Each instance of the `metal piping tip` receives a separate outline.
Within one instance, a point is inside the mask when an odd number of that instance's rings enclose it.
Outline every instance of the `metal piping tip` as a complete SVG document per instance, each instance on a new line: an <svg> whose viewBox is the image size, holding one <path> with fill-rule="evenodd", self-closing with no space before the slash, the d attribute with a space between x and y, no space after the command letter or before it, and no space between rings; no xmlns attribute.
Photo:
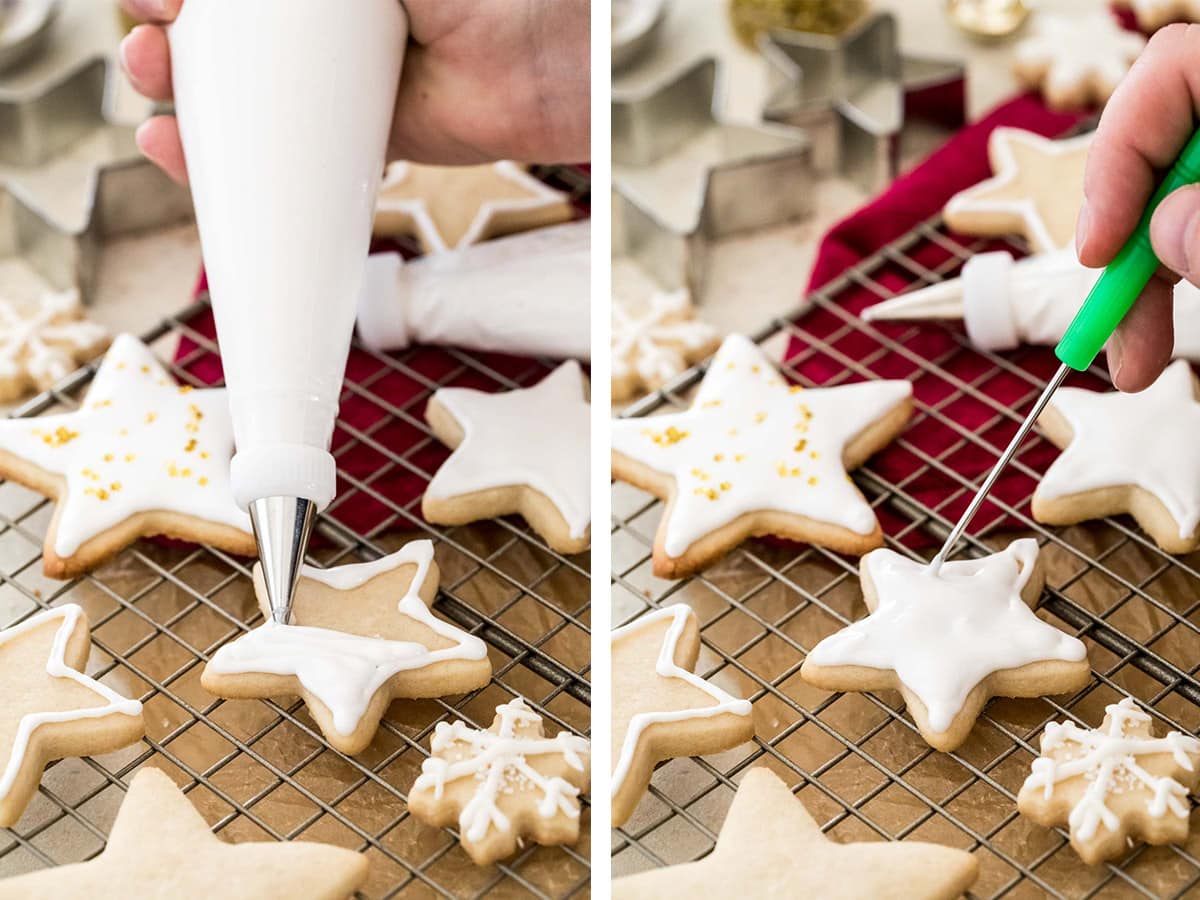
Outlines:
<svg viewBox="0 0 1200 900"><path fill-rule="evenodd" d="M289 622L295 591L316 513L316 504L308 499L276 496L258 499L252 502L249 509L269 604L275 622L285 625Z"/></svg>

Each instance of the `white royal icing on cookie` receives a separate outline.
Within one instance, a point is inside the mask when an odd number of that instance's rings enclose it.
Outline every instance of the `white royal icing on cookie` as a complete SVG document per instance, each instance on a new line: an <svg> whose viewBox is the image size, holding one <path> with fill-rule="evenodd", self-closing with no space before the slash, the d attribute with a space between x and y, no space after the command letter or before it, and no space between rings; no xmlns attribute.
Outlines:
<svg viewBox="0 0 1200 900"><path fill-rule="evenodd" d="M1147 41L1142 35L1123 29L1107 10L1066 15L1042 11L1032 18L1033 34L1018 42L1013 53L1020 65L1046 67L1041 89L1048 94L1064 91L1072 91L1086 81L1097 83L1102 87L1102 100L1110 95L1145 46Z"/></svg>
<svg viewBox="0 0 1200 900"><path fill-rule="evenodd" d="M482 841L491 828L507 833L512 824L497 804L502 794L511 794L515 787L533 786L543 793L537 807L538 816L548 819L560 813L578 819L580 789L561 777L545 775L529 764L529 757L551 754L561 755L569 767L584 771L584 759L589 753L589 741L564 730L553 738L517 737L517 724L540 724L541 718L519 697L495 708L501 724L498 732L472 728L461 720L437 723L431 742L432 756L425 760L411 791L432 791L435 801L441 798L447 785L460 779L471 778L478 783L477 791L459 814L459 827L465 838L474 842ZM457 744L464 745L463 752L451 760L438 755L452 751Z"/></svg>
<svg viewBox="0 0 1200 900"><path fill-rule="evenodd" d="M1171 364L1150 388L1138 393L1097 392L1076 388L1059 388L1050 406L1065 418L1073 433L1070 444L1049 468L1035 491L1035 497L1048 500L1102 488L1136 485L1160 500L1179 527L1180 539L1191 539L1200 524L1200 469L1194 457L1200 442L1200 405L1195 398L1193 376L1187 361L1179 360Z"/></svg>
<svg viewBox="0 0 1200 900"><path fill-rule="evenodd" d="M619 301L613 300L611 311L612 324L611 341L611 373L614 378L624 378L636 374L642 384L655 387L686 371L698 352L711 345L717 338L717 331L710 324L692 318L693 311L688 290L681 289L673 292L657 292L649 299L649 308L641 314L632 313Z"/></svg>
<svg viewBox="0 0 1200 900"><path fill-rule="evenodd" d="M78 356L107 339L107 332L101 326L81 317L78 291L48 292L29 308L22 308L0 298L0 379L27 379L37 386L47 387L63 378L76 368Z"/></svg>
<svg viewBox="0 0 1200 900"><path fill-rule="evenodd" d="M977 559L945 562L936 575L929 566L882 548L863 557L863 566L879 598L874 612L821 641L807 657L812 664L824 667L855 666L890 670L924 703L931 728L938 733L948 731L971 691L991 673L1049 660L1078 661L1087 658L1084 643L1039 619L1020 596L1037 560L1038 546L1034 539L1020 539L1001 552Z"/></svg>
<svg viewBox="0 0 1200 900"><path fill-rule="evenodd" d="M0 449L64 479L66 486L59 499L53 551L63 558L73 555L86 541L140 513L163 510L251 532L249 517L234 503L229 474L234 438L224 389L197 390L177 385L146 346L130 335L119 335L106 355L78 411L35 418L0 421Z"/></svg>
<svg viewBox="0 0 1200 900"><path fill-rule="evenodd" d="M11 790L23 764L30 740L36 728L42 725L98 718L114 714L141 717L143 705L138 701L124 697L100 682L68 666L64 660L68 642L83 612L82 608L75 604L67 604L37 614L16 625L0 632L0 653L7 643L50 620L61 619L45 668L48 675L70 679L106 701L96 707L58 711L36 711L25 714L19 722L8 762L0 779L0 798L6 797Z"/></svg>
<svg viewBox="0 0 1200 900"><path fill-rule="evenodd" d="M533 387L497 393L454 387L440 388L433 397L450 413L463 430L463 440L433 476L425 493L433 499L446 499L483 490L513 486L527 486L543 494L563 516L572 538L582 538L590 525L590 483L589 452L590 413L581 366L573 360L562 364Z"/></svg>
<svg viewBox="0 0 1200 900"><path fill-rule="evenodd" d="M616 796L629 772L638 745L645 730L652 725L712 717L725 714L749 717L753 712L749 701L737 698L700 677L675 664L677 645L690 618L696 614L685 604L676 604L649 612L630 623L611 631L612 645L666 618L671 620L656 661L655 670L660 677L680 679L711 697L714 702L711 706L683 710L637 713L631 718L618 759L614 761L611 784L611 795Z"/></svg>
<svg viewBox="0 0 1200 900"><path fill-rule="evenodd" d="M356 590L378 576L404 565L416 565L416 571L404 596L398 601L397 612L422 624L455 644L448 648L432 650L420 643L363 636L324 628L267 622L218 649L207 666L217 674L236 675L261 673L295 677L330 710L335 730L344 736L355 731L373 696L388 679L400 672L423 668L447 660L479 660L487 657L484 642L435 617L418 594L428 575L434 554L431 541L413 541L392 554L372 562L321 570L305 565L301 575L340 591Z"/></svg>
<svg viewBox="0 0 1200 900"><path fill-rule="evenodd" d="M1093 838L1101 825L1115 833L1121 826L1120 817L1106 806L1108 800L1131 789L1146 788L1152 793L1145 810L1152 818L1162 818L1168 814L1185 820L1191 814L1187 788L1170 776L1156 776L1145 770L1139 762L1139 757L1158 754L1171 754L1176 764L1186 771L1193 772L1200 755L1200 741L1175 731L1162 738L1127 735L1130 725L1147 734L1150 717L1139 709L1131 698L1127 697L1120 702L1106 706L1108 730L1083 728L1072 722L1047 723L1041 743L1041 756L1034 760L1022 790L1041 790L1045 800L1051 799L1058 783L1080 776L1087 780L1088 786L1069 814L1068 823L1073 836L1084 842ZM1048 754L1073 745L1078 748L1061 760L1053 758Z"/></svg>
<svg viewBox="0 0 1200 900"><path fill-rule="evenodd" d="M741 334L727 337L712 361L690 410L648 418L616 420L612 424L612 449L675 480L676 490L667 515L664 546L668 556L679 557L698 539L746 514L764 510L780 511L843 527L857 534L871 534L876 526L875 513L847 476L843 463L843 450L859 433L912 396L910 383L902 380L872 381L831 388L790 388L759 348Z"/></svg>

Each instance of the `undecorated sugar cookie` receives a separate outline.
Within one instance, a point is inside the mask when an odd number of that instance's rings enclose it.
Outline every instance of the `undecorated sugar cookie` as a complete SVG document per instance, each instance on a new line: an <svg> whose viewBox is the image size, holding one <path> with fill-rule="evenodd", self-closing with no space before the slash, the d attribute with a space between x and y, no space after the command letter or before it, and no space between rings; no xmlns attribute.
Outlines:
<svg viewBox="0 0 1200 900"><path fill-rule="evenodd" d="M657 292L651 297L645 310L634 311L616 298L612 301L611 365L612 401L619 402L646 392L654 391L695 363L709 355L719 346L720 340L717 330L707 323L696 319L688 290L683 289L673 292Z"/></svg>
<svg viewBox="0 0 1200 900"><path fill-rule="evenodd" d="M105 348L109 341L108 333L99 325L83 317L78 290L48 292L28 304L20 304L0 297L0 401L14 400L33 390L48 389L75 369L79 363L91 358Z"/></svg>
<svg viewBox="0 0 1200 900"><path fill-rule="evenodd" d="M462 847L477 865L485 865L515 853L527 839L541 845L572 844L578 840L580 825L579 795L589 782L590 754L588 741L563 729L553 738L545 737L542 720L520 697L497 707L490 730L475 729L460 720L438 723L431 741L431 753L408 795L409 809L416 818L438 826L458 825Z"/></svg>
<svg viewBox="0 0 1200 900"><path fill-rule="evenodd" d="M1038 618L1032 610L1044 586L1035 539L1020 539L992 556L944 563L936 575L930 567L886 549L876 550L861 560L860 573L868 616L819 642L802 664L801 678L815 687L834 691L899 690L925 742L946 753L964 743L986 703L992 696L1033 697L1073 691L1086 685L1090 672L1084 643Z"/></svg>
<svg viewBox="0 0 1200 900"><path fill-rule="evenodd" d="M758 347L742 335L728 336L713 359L689 410L654 417L617 420L612 423L612 469L614 477L657 496L667 503L652 547L654 573L660 577L682 577L706 567L749 537L770 535L827 546L840 552L861 554L880 545L883 537L872 508L846 474L901 433L911 414L911 384L904 380L872 381L830 388L789 386Z"/></svg>
<svg viewBox="0 0 1200 900"><path fill-rule="evenodd" d="M427 405L426 418L436 437L454 451L433 476L422 501L422 513L428 522L445 525L459 525L518 512L552 548L564 553L581 553L590 545L590 467L589 463L590 407L587 401L588 385L579 363L568 360L533 387L497 393L447 386L436 391Z"/></svg>
<svg viewBox="0 0 1200 900"><path fill-rule="evenodd" d="M1115 7L1132 10L1140 28L1150 33L1167 24L1186 21L1191 22L1200 21L1200 0L1116 0Z"/></svg>
<svg viewBox="0 0 1200 900"><path fill-rule="evenodd" d="M212 834L206 821L166 773L153 767L137 771L116 817L103 852L86 862L52 867L0 881L1 900L44 900L48 898L77 898L91 900L128 900L132 898L220 898L224 900L265 900L269 898L293 898L301 900L345 900L363 885L368 873L368 858L352 850L306 840L227 843Z"/></svg>
<svg viewBox="0 0 1200 900"><path fill-rule="evenodd" d="M145 734L141 702L123 697L100 682L83 674L91 648L88 622L81 606L68 604L36 614L0 632L0 687L5 711L0 729L0 828L15 825L38 787L46 762L65 757L107 753L136 742ZM7 882L0 882L0 896L9 896L3 891Z"/></svg>
<svg viewBox="0 0 1200 900"><path fill-rule="evenodd" d="M648 787L654 766L662 760L684 756L696 756L730 749L751 739L754 733L751 705L694 674L701 642L699 626L694 612L684 604L677 604L645 614L612 632L612 823L615 828L628 820Z"/></svg>
<svg viewBox="0 0 1200 900"><path fill-rule="evenodd" d="M1200 780L1200 740L1172 731L1165 737L1154 738L1151 719L1128 697L1120 702L1106 706L1106 716L1099 729L1087 729L1072 722L1048 723L1042 736L1040 753L1018 795L1018 810L1042 826L1068 825L1071 845L1089 866L1124 855L1134 838L1153 845L1185 842L1188 836L1191 805L1187 797Z"/></svg>
<svg viewBox="0 0 1200 900"><path fill-rule="evenodd" d="M487 685L492 669L481 640L434 616L429 608L436 594L439 576L430 540L411 542L396 552L372 562L320 569L306 565L302 568L289 625L278 624L272 619L260 565L254 568L255 591L266 622L221 647L204 668L201 685L218 696L232 699L300 695L329 744L344 753L356 754L368 747L389 704L395 698L430 698L462 693Z"/></svg>
<svg viewBox="0 0 1200 900"><path fill-rule="evenodd" d="M1055 525L1066 525L1127 512L1168 553L1189 553L1200 547L1200 472L1195 453L1200 444L1200 387L1186 360L1172 363L1151 387L1139 393L1097 392L1075 388L1060 388L1038 421L1049 439L1065 452L1055 460L1039 483L1032 499L1032 514L1037 521Z"/></svg>
<svg viewBox="0 0 1200 900"><path fill-rule="evenodd" d="M1033 34L1016 44L1013 65L1014 73L1023 85L1040 91L1048 106L1055 110L1105 104L1147 43L1144 36L1122 28L1108 10L1057 15L1044 11L1037 11L1031 24Z"/></svg>
<svg viewBox="0 0 1200 900"><path fill-rule="evenodd" d="M142 536L158 534L211 545L239 555L252 556L257 551L248 516L234 501L229 475L233 435L225 390L178 386L147 347L131 335L116 337L78 410L62 414L0 421L0 475L59 501L45 539L43 562L47 576L68 578L90 570Z"/></svg>
<svg viewBox="0 0 1200 900"><path fill-rule="evenodd" d="M816 821L782 780L765 767L748 771L737 790L712 853L697 862L660 868L612 881L612 896L617 900L660 900L667 897L684 897L699 900L735 898L819 898L831 900L952 900L961 896L978 878L978 864L971 852L914 840L838 844L824 835Z"/></svg>

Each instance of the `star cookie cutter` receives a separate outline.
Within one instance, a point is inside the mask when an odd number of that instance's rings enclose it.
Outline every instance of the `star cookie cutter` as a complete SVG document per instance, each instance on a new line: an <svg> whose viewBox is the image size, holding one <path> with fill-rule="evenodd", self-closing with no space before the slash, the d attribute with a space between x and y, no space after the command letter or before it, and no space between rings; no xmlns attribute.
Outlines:
<svg viewBox="0 0 1200 900"><path fill-rule="evenodd" d="M687 287L697 299L703 296L706 262L711 244L725 238L806 218L812 213L814 176L809 139L800 129L774 124L739 124L726 121L718 111L722 84L720 67L713 58L705 58L647 88L612 91L612 149L614 168L613 254L630 256L669 291ZM672 221L630 174L665 160L693 141L712 136L714 160L695 164L699 171L695 213L683 221Z"/></svg>
<svg viewBox="0 0 1200 900"><path fill-rule="evenodd" d="M20 178L0 179L0 259L18 257L56 290L78 288L85 304L95 289L102 247L110 239L188 220L192 217L191 195L140 154L134 139L134 127L111 121L106 108L113 70L107 59L88 58L34 89L20 92L5 90L0 79L0 161L12 168L32 170L54 159L89 137L103 131L107 159L93 165L84 182L85 210L81 223L65 225L20 183Z"/></svg>
<svg viewBox="0 0 1200 900"><path fill-rule="evenodd" d="M949 126L961 125L965 118L965 69L961 62L907 55L899 51L897 23L892 13L875 13L837 37L778 29L759 36L758 45L768 67L768 95L763 110L764 119L806 129L814 143L813 162L820 174L839 171L873 193L898 173L900 142L909 120L927 118Z"/></svg>

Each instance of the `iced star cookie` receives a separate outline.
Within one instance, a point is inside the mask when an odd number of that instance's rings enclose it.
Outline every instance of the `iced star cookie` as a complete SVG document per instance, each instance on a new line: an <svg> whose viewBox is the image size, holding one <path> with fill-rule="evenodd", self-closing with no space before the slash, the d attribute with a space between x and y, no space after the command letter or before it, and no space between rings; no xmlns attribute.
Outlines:
<svg viewBox="0 0 1200 900"><path fill-rule="evenodd" d="M925 742L946 753L965 742L981 711L991 696L1034 697L1077 690L1087 683L1090 673L1084 643L1038 618L1032 610L1044 586L1035 539L1020 539L992 556L944 563L936 575L928 566L886 549L874 551L861 560L860 574L868 616L819 642L808 655L801 668L801 679L818 688L834 691L899 690Z"/></svg>
<svg viewBox="0 0 1200 900"><path fill-rule="evenodd" d="M731 749L754 737L751 705L694 674L701 643L699 624L693 611L681 603L645 614L611 633L612 671L612 826L623 825L635 810L649 784L656 763L680 756L697 756Z"/></svg>
<svg viewBox="0 0 1200 900"><path fill-rule="evenodd" d="M1033 34L1019 41L1014 49L1013 70L1017 78L1025 87L1039 90L1050 109L1065 109L1105 104L1147 43L1142 35L1123 29L1107 10L1059 15L1040 10L1031 23Z"/></svg>
<svg viewBox="0 0 1200 900"><path fill-rule="evenodd" d="M697 862L660 868L612 881L613 900L660 900L667 897L710 898L820 898L838 900L956 900L978 877L978 861L966 851L918 841L872 842L841 844L829 839L788 786L769 770L761 767L748 770L738 788L712 853Z"/></svg>
<svg viewBox="0 0 1200 900"><path fill-rule="evenodd" d="M426 408L426 419L437 438L454 451L432 477L423 497L421 514L431 523L454 526L518 512L553 549L567 554L584 552L590 544L589 418L588 385L579 363L568 360L533 387L492 394L468 388L448 387L435 391Z"/></svg>
<svg viewBox="0 0 1200 900"><path fill-rule="evenodd" d="M1143 31L1152 32L1165 25L1175 22L1200 22L1200 0L1116 0L1115 7L1132 10L1139 26Z"/></svg>
<svg viewBox="0 0 1200 900"><path fill-rule="evenodd" d="M688 290L682 289L674 292L657 292L650 298L646 310L634 311L614 297L611 310L611 369L612 401L619 402L655 390L713 352L720 344L719 334L711 325L695 318Z"/></svg>
<svg viewBox="0 0 1200 900"><path fill-rule="evenodd" d="M1190 803L1187 797L1200 780L1200 740L1173 731L1163 738L1154 738L1151 719L1129 697L1106 707L1106 716L1099 729L1086 729L1072 722L1049 723L1042 734L1041 751L1018 795L1018 810L1042 826L1069 825L1070 844L1089 866L1122 856L1135 838L1153 845L1186 842L1189 832Z"/></svg>
<svg viewBox="0 0 1200 900"><path fill-rule="evenodd" d="M944 207L944 220L950 228L963 234L990 236L1022 234L1036 253L1045 253L1073 246L1077 216L1083 199L1083 185L1086 157L1093 137L1091 133L1055 141L1018 128L998 127L989 135L988 152L993 176L953 196Z"/></svg>
<svg viewBox="0 0 1200 900"><path fill-rule="evenodd" d="M259 564L254 569L255 591L266 622L221 647L204 667L201 686L218 696L234 699L300 695L330 746L351 755L367 748L393 698L430 698L462 693L487 685L492 671L483 642L433 615L429 608L436 594L439 576L430 540L411 542L396 552L372 562L321 569L303 566L289 625L273 622Z"/></svg>
<svg viewBox="0 0 1200 900"><path fill-rule="evenodd" d="M377 235L414 234L426 253L442 252L496 237L567 221L573 216L567 195L550 187L532 176L516 163L503 161L478 166L446 167L420 165L402 161L389 164L378 193L374 229Z"/></svg>
<svg viewBox="0 0 1200 900"><path fill-rule="evenodd" d="M6 298L0 298L0 402L14 400L34 390L45 390L75 370L79 364L95 356L108 345L109 335L101 326L84 318L77 289L63 292L48 292L26 304L19 304Z"/></svg>
<svg viewBox="0 0 1200 900"><path fill-rule="evenodd" d="M416 818L437 826L458 825L462 847L477 865L486 865L515 853L528 840L541 845L572 844L579 840L580 814L579 794L588 786L590 763L589 741L564 730L552 738L545 737L542 719L520 697L497 707L490 730L475 729L460 720L438 723L431 741L431 753L408 795L409 809Z"/></svg>
<svg viewBox="0 0 1200 900"><path fill-rule="evenodd" d="M66 579L90 570L142 536L161 535L207 544L247 557L257 552L248 516L234 502L229 476L233 437L225 391L176 385L146 345L127 334L115 338L78 411L35 418L0 420L0 474L58 501L45 541L43 560L46 575Z"/></svg>
<svg viewBox="0 0 1200 900"><path fill-rule="evenodd" d="M861 554L882 544L882 532L871 507L847 475L901 433L911 414L911 385L906 381L872 381L836 387L804 389L787 384L759 348L743 335L728 336L714 357L690 409L657 417L616 420L612 424L612 475L664 500L666 505L653 546L653 569L659 577L682 577L708 566L748 537L769 535L826 546L841 552Z"/></svg>
<svg viewBox="0 0 1200 900"><path fill-rule="evenodd" d="M1200 396L1197 381L1186 360L1172 363L1151 387L1137 394L1103 393L1075 388L1060 388L1038 420L1050 441L1065 451L1046 471L1033 496L1032 513L1037 522L1064 525L1127 512L1168 553L1188 553L1200 547L1200 468L1194 464L1194 448L1200 447Z"/></svg>
<svg viewBox="0 0 1200 900"><path fill-rule="evenodd" d="M81 606L69 604L41 612L0 632L0 691L3 697L0 715L0 827L14 826L37 789L47 762L65 757L107 753L136 742L145 734L141 702L123 697L105 685L83 674L92 647L87 620Z"/></svg>
<svg viewBox="0 0 1200 900"><path fill-rule="evenodd" d="M368 874L368 858L352 850L311 841L226 843L213 834L204 818L165 772L154 768L143 768L134 776L114 822L104 850L90 861L48 868L0 881L0 897L4 900L40 900L46 898L86 898L90 900L127 900L131 898L220 898L224 900L263 900L267 898L293 898L307 900L344 900L362 886Z"/></svg>

